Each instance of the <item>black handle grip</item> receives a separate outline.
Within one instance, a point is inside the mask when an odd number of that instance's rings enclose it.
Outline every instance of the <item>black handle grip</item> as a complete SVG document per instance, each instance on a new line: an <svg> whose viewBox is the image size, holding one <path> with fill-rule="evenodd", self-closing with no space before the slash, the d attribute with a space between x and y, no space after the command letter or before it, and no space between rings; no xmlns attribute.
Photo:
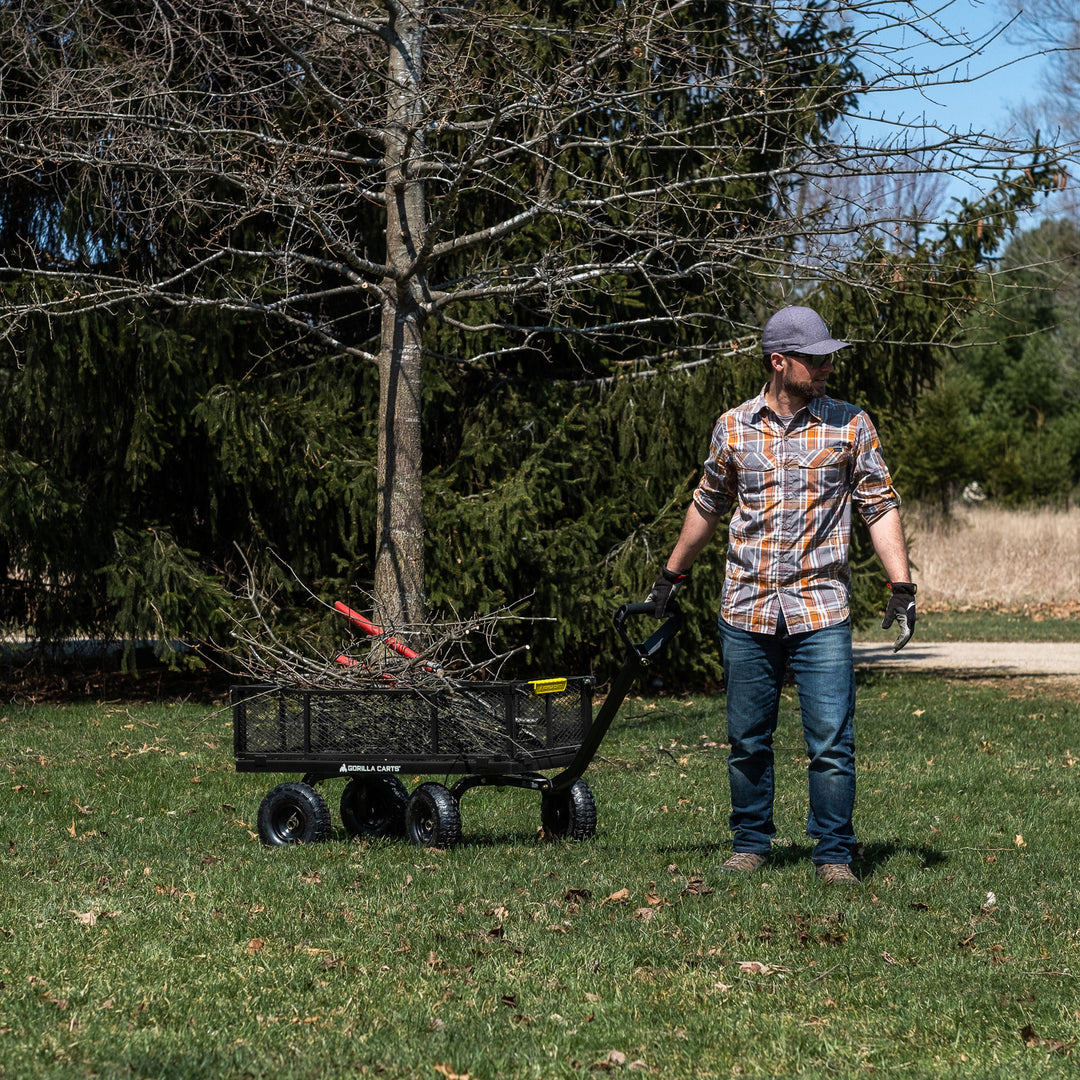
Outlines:
<svg viewBox="0 0 1080 1080"><path fill-rule="evenodd" d="M626 627L626 622L629 617L644 615L654 616L655 604L644 602L622 604L614 614L614 623L629 652L634 655L642 666L648 666L652 658L665 647L683 625L683 615L677 602L671 600L667 606L665 620L657 630L643 642L635 642Z"/></svg>

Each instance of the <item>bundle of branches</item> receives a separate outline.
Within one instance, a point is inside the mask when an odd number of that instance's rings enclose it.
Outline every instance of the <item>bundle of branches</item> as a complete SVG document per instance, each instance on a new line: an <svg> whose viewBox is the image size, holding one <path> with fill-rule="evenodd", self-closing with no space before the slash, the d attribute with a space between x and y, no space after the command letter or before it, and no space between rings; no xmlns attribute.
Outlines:
<svg viewBox="0 0 1080 1080"><path fill-rule="evenodd" d="M500 679L505 663L528 646L499 652L495 646L496 629L502 621L526 617L513 611L520 603L483 616L445 619L411 627L387 629L373 625L344 603L329 606L308 593L321 612L334 611L343 632L328 639L324 619L286 628L272 601L249 580L244 590L247 614L234 620L228 652L238 675L262 686L303 690L355 690L358 696L390 688L407 691L412 704L400 703L393 709L386 737L401 749L423 740L430 725L430 705L438 708L443 741L460 749L481 753L505 750L507 738L505 711L498 696L485 692L485 687ZM372 701L371 723L379 722L378 711L388 714L387 707ZM528 739L527 725L518 737Z"/></svg>

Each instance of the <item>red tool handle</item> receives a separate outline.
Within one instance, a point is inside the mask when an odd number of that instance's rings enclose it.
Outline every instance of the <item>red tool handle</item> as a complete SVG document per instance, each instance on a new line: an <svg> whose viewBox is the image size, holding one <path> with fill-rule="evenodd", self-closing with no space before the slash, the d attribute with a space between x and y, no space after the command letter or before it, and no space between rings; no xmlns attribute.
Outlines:
<svg viewBox="0 0 1080 1080"><path fill-rule="evenodd" d="M334 605L335 609L353 624L372 636L382 638L384 644L403 657L410 659L416 658L419 654L394 637L383 637L383 630L358 613L354 611L342 602L338 601Z"/></svg>

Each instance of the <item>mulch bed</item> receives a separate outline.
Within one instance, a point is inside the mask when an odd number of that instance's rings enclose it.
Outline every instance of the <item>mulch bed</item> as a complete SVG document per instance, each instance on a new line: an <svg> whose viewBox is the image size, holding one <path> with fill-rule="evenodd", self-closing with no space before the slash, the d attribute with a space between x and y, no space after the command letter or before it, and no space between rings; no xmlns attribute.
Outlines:
<svg viewBox="0 0 1080 1080"><path fill-rule="evenodd" d="M216 705L227 701L229 684L235 680L219 670L209 668L200 671L172 670L157 661L140 662L136 671L128 672L101 664L70 661L0 665L0 705L8 703L28 705L115 701L140 704L168 701L188 701L199 704Z"/></svg>

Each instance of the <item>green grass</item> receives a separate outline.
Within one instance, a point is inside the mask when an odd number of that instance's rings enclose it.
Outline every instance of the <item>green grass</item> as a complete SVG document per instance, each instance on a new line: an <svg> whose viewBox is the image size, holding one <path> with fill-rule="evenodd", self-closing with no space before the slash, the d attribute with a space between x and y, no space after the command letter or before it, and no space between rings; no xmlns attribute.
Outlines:
<svg viewBox="0 0 1080 1080"><path fill-rule="evenodd" d="M538 839L539 797L528 792L478 789L463 798L464 839L451 853L347 839L339 828L326 844L268 851L253 832L258 803L281 777L234 773L228 715L186 706L81 705L0 711L0 753L9 786L0 802L0 1074L5 1078L318 1078L360 1075L392 1077L579 1077L632 1072L668 1078L857 1075L1016 1077L1074 1076L1080 1020L1080 901L1075 870L1080 838L1080 709L1073 700L1031 697L911 675L868 676L860 683L858 828L868 848L861 891L827 890L812 878L804 835L805 781L794 690L789 694L779 736L776 865L750 879L720 880L708 872L729 852L722 698L626 702L588 777L599 806L599 835L579 845ZM324 784L334 810L341 784Z"/></svg>
<svg viewBox="0 0 1080 1080"><path fill-rule="evenodd" d="M918 640L930 642L955 641L964 642L1080 642L1080 618L1061 618L1035 617L1025 612L985 608L966 611L918 612L916 635ZM856 631L856 639L862 641L886 640L879 621L871 620L860 625Z"/></svg>

